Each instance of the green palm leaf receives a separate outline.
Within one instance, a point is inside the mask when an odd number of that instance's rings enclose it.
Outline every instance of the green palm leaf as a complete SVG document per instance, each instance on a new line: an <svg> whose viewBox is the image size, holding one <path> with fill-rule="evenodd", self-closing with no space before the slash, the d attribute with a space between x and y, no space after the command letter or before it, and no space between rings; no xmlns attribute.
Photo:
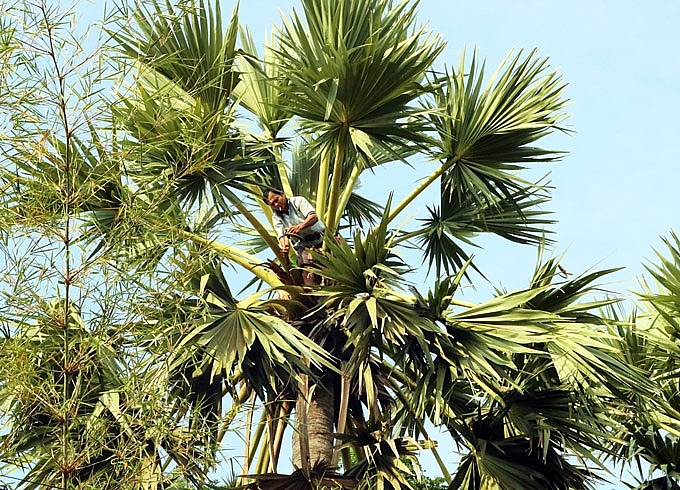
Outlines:
<svg viewBox="0 0 680 490"><path fill-rule="evenodd" d="M428 207L430 216L421 220L423 224L419 230L406 234L401 239L414 237L430 269L434 266L437 277L443 272L450 274L461 269L470 258L461 245L476 246L472 238L481 233L492 233L516 243L537 245L546 241L545 234L550 232L544 228L555 221L543 217L549 213L538 208L549 199L540 188L516 191L509 196L500 198L495 196L488 201L460 193L443 185L441 200L441 208Z"/></svg>
<svg viewBox="0 0 680 490"><path fill-rule="evenodd" d="M659 251L655 251L659 263L655 265L650 264L646 266L647 270L657 282L659 286L659 291L655 293L643 293L638 296L650 304L663 320L668 333L675 336L680 335L680 239L677 234L671 231L671 238L663 238L669 257L664 256Z"/></svg>
<svg viewBox="0 0 680 490"><path fill-rule="evenodd" d="M652 388L648 379L643 371L622 359L620 348L611 340L617 337L615 332L606 327L607 321L600 312L617 301L613 299L596 300L583 302L578 300L593 292L596 287L592 282L618 269L593 272L546 288L538 295L527 302L526 307L548 311L562 318L557 323L560 332L547 345L549 351L554 358L560 379L568 379L574 376L582 380L586 379L599 382L617 396L625 397L625 393L630 391L647 392ZM550 260L542 267L538 267L533 280L534 284L546 284L542 273L554 278L557 267L557 262Z"/></svg>
<svg viewBox="0 0 680 490"><path fill-rule="evenodd" d="M423 93L424 74L443 47L437 38L426 34L423 29L413 30L415 8L403 2L393 7L389 1L356 0L352 1L304 0L303 5L306 24L294 13L291 19L285 21L279 34L279 63L288 76L280 85L290 104L290 111L298 117L303 131L314 135L314 143L321 161L317 198L318 212L331 231L335 231L343 211L340 206L341 185L356 166L366 166L374 160L372 147L393 154L393 145L407 146L407 142L423 142L422 125L418 119L408 117L420 111L409 104Z"/></svg>
<svg viewBox="0 0 680 490"><path fill-rule="evenodd" d="M110 31L112 38L118 43L118 47L129 57L138 60L176 84L185 92L191 94L205 103L210 112L221 112L228 106L232 91L238 82L237 72L233 68L236 52L236 43L238 32L238 20L236 8L225 32L223 28L220 1L215 1L213 7L203 0L174 7L170 3L153 0L144 4L138 4L132 14L135 23L120 26Z"/></svg>
<svg viewBox="0 0 680 490"><path fill-rule="evenodd" d="M234 126L237 104L231 99L239 80L235 66L238 23L235 11L225 33L223 29L219 2L212 8L203 2L177 9L154 1L149 9L141 8L135 11L133 28L119 30L112 34L125 54L137 62L137 76L132 89L111 108L128 135L124 149L135 163L126 170L143 192L156 194L155 200L176 199L183 201L188 209L209 195L226 215L232 215L234 207L243 213L242 198L235 191L248 192L261 181L263 169L272 164L270 153L272 144L247 134ZM248 219L256 226L255 219L248 215Z"/></svg>
<svg viewBox="0 0 680 490"><path fill-rule="evenodd" d="M560 112L566 104L562 97L564 86L555 72L544 75L547 61L534 59L533 52L523 59L521 52L513 58L508 57L507 66L502 65L486 86L482 86L484 68L479 69L475 58L467 71L463 59L458 72L449 72L435 89L431 120L439 136L436 158L449 164L445 179L452 191L482 201L495 202L494 197L509 197L514 193L523 191L529 184L516 176L515 172L524 168L517 163L548 162L556 159L556 152L528 146L558 128L558 124L565 116Z"/></svg>
<svg viewBox="0 0 680 490"><path fill-rule="evenodd" d="M345 472L345 476L354 478L365 483L358 488L369 488L369 482L377 487L392 490L412 490L408 477L412 475L410 468L419 469L417 454L419 450L430 446L429 441L420 443L408 437L386 438L378 431L361 431L356 435L352 436L342 435L341 439L346 440L345 444L352 447L359 452L359 462Z"/></svg>
<svg viewBox="0 0 680 490"><path fill-rule="evenodd" d="M410 270L393 250L394 234L387 230L387 222L384 218L377 226L369 230L363 238L358 231L355 235L353 243L354 249L342 238L335 240L328 240L326 244L328 250L328 254L315 254L320 267L318 273L323 277L331 281L331 285L320 290L317 294L336 299L349 299L358 294L371 294L375 288L390 288L403 283L402 275ZM326 302L329 307L333 302ZM389 211L389 201L386 209Z"/></svg>
<svg viewBox="0 0 680 490"><path fill-rule="evenodd" d="M257 59L257 51L249 31L245 31L242 37L245 52L237 59L237 64L240 74L240 82L234 89L233 95L241 105L257 117L256 121L269 141L276 141L291 116L290 109L285 107L282 103L282 94L276 82L285 76L276 63L275 52L276 54L275 38L271 38L270 45L265 46L262 62Z"/></svg>
<svg viewBox="0 0 680 490"><path fill-rule="evenodd" d="M272 390L272 380L281 379L288 381L301 372L308 372L307 360L317 366L335 369L328 354L283 319L267 310L265 305L251 299L240 302L233 297L220 264L216 262L193 274L191 290L203 300L199 303L191 299L187 304L188 314L186 332L178 337L175 332L168 332L169 338L178 338L172 366L179 367L195 356L199 358L196 374L200 375L207 369L212 377L224 373L229 376L239 373L250 373L258 379L250 379L251 385L260 395Z"/></svg>
<svg viewBox="0 0 680 490"><path fill-rule="evenodd" d="M592 481L602 480L585 468L578 467L566 460L557 451L551 451L545 462L533 450L531 441L519 438L486 441L480 437L480 443L474 454L463 458L461 465L449 488L465 490L492 488L500 490L513 490L519 488L529 490L561 490L565 489L590 490L594 488Z"/></svg>
<svg viewBox="0 0 680 490"><path fill-rule="evenodd" d="M153 192L165 199L178 198L186 201L188 208L204 197L209 188L217 202L226 197L232 201L236 200L230 189L249 190L248 184L256 183L253 172L267 163L263 160L246 156L242 135L231 128L234 116L230 113L211 112L201 99L194 97L181 89L173 82L155 71L142 70L134 96L122 99L113 109L119 120L133 139L126 142L125 150L137 161L129 165L128 172L139 187L148 193Z"/></svg>

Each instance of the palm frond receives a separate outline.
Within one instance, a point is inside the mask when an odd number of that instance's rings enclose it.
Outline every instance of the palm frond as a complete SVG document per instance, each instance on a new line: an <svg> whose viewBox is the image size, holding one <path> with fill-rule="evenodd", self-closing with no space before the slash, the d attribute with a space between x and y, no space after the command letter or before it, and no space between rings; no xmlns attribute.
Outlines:
<svg viewBox="0 0 680 490"><path fill-rule="evenodd" d="M222 112L229 104L230 96L239 79L233 66L236 55L236 43L238 32L238 19L236 8L225 32L222 23L223 18L219 1L215 1L213 6L204 0L173 7L170 3L153 0L144 4L138 4L132 13L133 23L120 26L109 31L117 46L130 58L138 60L161 75L177 84L184 92L191 94L204 102L211 112Z"/></svg>
<svg viewBox="0 0 680 490"><path fill-rule="evenodd" d="M352 298L358 294L371 294L375 288L396 286L403 283L402 275L410 270L393 250L392 243L394 236L387 228L387 222L383 219L377 226L371 229L362 237L361 232L356 233L353 241L354 249L342 238L327 240L326 244L328 253L320 253L315 255L319 265L318 274L331 281L331 285L320 290L318 294L331 298Z"/></svg>
<svg viewBox="0 0 680 490"><path fill-rule="evenodd" d="M230 112L213 112L199 99L182 90L172 81L155 71L141 70L134 94L123 98L111 108L131 138L125 141L124 149L135 163L129 162L127 172L138 187L148 193L153 192L166 199L177 198L186 202L187 208L204 198L208 192L220 203L221 198L235 199L228 191L235 189L247 191L250 185L257 183L254 172L269 163L262 158L247 154L243 135L231 127L235 116ZM230 207L222 205L227 212Z"/></svg>
<svg viewBox="0 0 680 490"><path fill-rule="evenodd" d="M240 74L240 82L235 88L233 94L240 104L257 117L256 121L269 141L276 141L291 115L288 109L281 102L282 95L275 81L284 77L275 61L276 45L276 39L272 38L269 44L265 46L262 61L257 59L257 51L250 32L246 30L241 36L245 51L237 60L237 64Z"/></svg>
<svg viewBox="0 0 680 490"><path fill-rule="evenodd" d="M344 210L343 219L347 221L347 226L350 230L358 228L360 229L367 225L375 225L384 212L384 208L377 203L353 191L350 195ZM340 229L343 229L341 224Z"/></svg>
<svg viewBox="0 0 680 490"><path fill-rule="evenodd" d="M352 436L343 435L339 437L345 441L344 445L350 446L359 452L359 461L345 472L345 476L355 478L360 481L370 482L379 487L394 490L404 490L412 488L408 480L412 473L411 468L415 468L419 475L419 468L417 456L419 450L430 446L430 441L419 442L407 437L392 438L386 438L378 431L361 431Z"/></svg>
<svg viewBox="0 0 680 490"><path fill-rule="evenodd" d="M554 72L543 75L547 65L546 60L535 59L533 52L524 58L521 52L503 63L486 87L482 85L484 68L479 68L475 57L467 70L463 56L458 72L450 71L434 88L434 101L430 113L433 124L439 136L436 158L447 163L446 179L452 191L479 201L493 203L499 198L508 198L528 185L515 174L523 168L522 163L549 162L558 159L559 152L528 146L535 141L559 128L558 124L565 116L561 111L567 103L561 98L564 87L559 76Z"/></svg>
<svg viewBox="0 0 680 490"><path fill-rule="evenodd" d="M350 126L367 127L367 133L383 129L404 117L405 104L418 94L425 70L443 47L434 35L421 41L422 29L414 33L410 32L415 20L413 7L402 2L390 10L387 1L332 2L325 0L305 0L303 4L306 24L294 13L291 21L285 21L278 36L280 43L279 62L286 72L293 75L284 86L287 93L294 94L299 103L291 108L308 125L346 121Z"/></svg>
<svg viewBox="0 0 680 490"><path fill-rule="evenodd" d="M409 238L415 240L428 264L428 271L433 268L437 276L443 273L450 274L459 270L471 258L462 246L477 246L473 239L480 233L492 233L515 243L535 245L551 242L545 235L551 232L545 228L555 221L545 217L549 212L541 210L540 206L549 200L542 186L536 185L514 191L508 196L493 196L487 200L459 193L451 186L452 182L442 182L441 207L428 206L429 217L420 219L422 226L417 230L405 234L401 239Z"/></svg>
<svg viewBox="0 0 680 490"><path fill-rule="evenodd" d="M193 359L198 359L195 369L198 375L208 370L210 378L223 373L228 377L237 372L254 379L246 379L263 398L266 391L273 391L272 380L281 379L286 383L300 372L309 372L306 359L314 365L335 369L328 354L282 318L266 310L266 304L260 304L252 299L237 301L232 294L219 262L215 262L191 275L189 289L194 298L187 301L187 321L180 336L175 332L168 332L166 337L178 339L171 365L178 367Z"/></svg>
<svg viewBox="0 0 680 490"><path fill-rule="evenodd" d="M534 449L531 441L522 438L492 439L487 441L480 437L479 445L475 448L475 452L463 458L460 467L449 488L467 490L471 489L494 488L501 490L521 489L532 490L562 490L566 489L583 490L594 490L594 482L603 479L586 468L578 467L567 460L556 451L550 451L547 458L542 459Z"/></svg>
<svg viewBox="0 0 680 490"><path fill-rule="evenodd" d="M278 62L289 77L281 81L281 89L286 95L284 100L291 101L290 111L297 117L304 132L314 135L314 144L321 158L318 194L319 214L333 233L344 210L340 208L341 185L347 178L348 163L356 159L351 168L357 167L360 174L362 162L374 161L372 147L378 148L380 152L394 154L393 145L405 146L407 142L424 142L422 120L412 116L421 110L410 105L423 91L424 73L444 47L437 37L426 33L423 29L414 29L414 7L402 2L393 7L387 0L374 1L364 0L349 1L305 0L303 4L306 23L294 12L291 20L285 20L278 35L279 43Z"/></svg>
<svg viewBox="0 0 680 490"><path fill-rule="evenodd" d="M647 270L656 281L659 287L659 291L639 294L640 298L649 303L663 320L669 333L675 336L680 335L680 239L676 233L672 232L670 238L664 238L663 241L667 248L668 257L659 251L655 251L659 264L649 264L645 266Z"/></svg>

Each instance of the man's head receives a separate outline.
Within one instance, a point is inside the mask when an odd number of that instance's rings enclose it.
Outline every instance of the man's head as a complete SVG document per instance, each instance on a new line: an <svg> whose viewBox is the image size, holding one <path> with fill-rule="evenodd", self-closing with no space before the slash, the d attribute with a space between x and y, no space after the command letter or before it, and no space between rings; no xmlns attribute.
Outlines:
<svg viewBox="0 0 680 490"><path fill-rule="evenodd" d="M270 188L266 188L263 192L263 198L264 202L270 206L276 211L284 211L287 207L288 202L284 192L280 191Z"/></svg>

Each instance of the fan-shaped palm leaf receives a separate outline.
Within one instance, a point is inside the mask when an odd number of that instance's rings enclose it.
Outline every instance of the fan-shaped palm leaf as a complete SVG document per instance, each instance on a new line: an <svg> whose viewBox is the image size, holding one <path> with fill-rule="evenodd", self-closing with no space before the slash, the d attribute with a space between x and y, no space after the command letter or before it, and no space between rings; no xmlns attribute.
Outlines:
<svg viewBox="0 0 680 490"><path fill-rule="evenodd" d="M400 214L407 205L438 179L442 178L448 191L459 194L461 203L471 199L492 205L505 198L512 202L512 196L524 198L533 194L530 190L534 185L515 174L523 168L519 163L546 162L557 160L559 152L528 146L559 128L558 124L565 117L562 111L567 102L561 97L564 87L559 76L554 72L543 75L547 65L546 60L535 59L533 52L523 59L521 52L500 67L490 82L483 88L483 68L479 70L475 58L467 70L463 56L458 72L453 71L433 81L433 102L427 106L429 116L438 136L433 156L442 163L392 210L391 219Z"/></svg>
<svg viewBox="0 0 680 490"><path fill-rule="evenodd" d="M256 121L263 131L266 138L273 142L277 141L280 133L291 117L290 109L285 107L280 100L282 95L276 81L284 77L275 61L276 44L276 38L272 37L269 44L265 46L262 62L257 59L257 51L249 31L245 31L242 37L245 52L241 54L237 61L241 82L235 88L233 94L241 105L257 117Z"/></svg>
<svg viewBox="0 0 680 490"><path fill-rule="evenodd" d="M235 117L229 112L214 112L200 99L180 89L175 82L164 77L157 71L141 69L134 96L123 98L113 109L124 127L134 139L127 142L126 148L131 157L136 159L135 165L128 168L128 172L138 186L146 192L161 192L166 199L178 198L187 201L189 207L203 197L209 188L217 202L225 209L229 209L222 200L226 197L231 202L239 200L231 193L231 189L249 190L247 185L256 183L254 172L268 163L262 159L248 157L243 142L243 135L230 127Z"/></svg>
<svg viewBox="0 0 680 490"><path fill-rule="evenodd" d="M428 262L430 270L434 264L436 276L443 272L450 274L460 269L471 258L460 245L476 246L473 239L479 233L493 233L511 241L523 244L538 244L546 241L545 234L550 232L543 227L555 221L543 217L548 213L537 208L549 199L539 188L514 192L508 197L499 198L495 197L488 201L450 191L443 187L441 198L441 208L428 207L430 217L421 220L424 225L418 230L407 234L399 240L414 237Z"/></svg>
<svg viewBox="0 0 680 490"><path fill-rule="evenodd" d="M439 89L435 91L435 108L444 112L432 112L433 122L440 136L439 159L452 164L446 175L452 191L475 197L479 200L491 200L493 196L508 196L527 187L527 183L512 173L523 168L514 164L556 160L556 152L527 146L558 128L557 124L565 117L560 111L566 106L562 96L564 86L555 72L544 75L546 60L535 59L533 51L523 59L521 52L512 58L508 57L507 66L502 65L486 87L482 87L484 68L478 69L474 57L469 70L465 69L463 56L458 73L450 72Z"/></svg>
<svg viewBox="0 0 680 490"><path fill-rule="evenodd" d="M235 46L238 25L235 11L226 32L222 33L219 5L212 9L201 3L177 12L170 6L154 2L150 10L140 9L134 16L137 28L119 31L116 38L125 53L138 61L136 83L130 95L124 96L112 109L130 136L125 150L136 163L127 169L136 187L146 194L154 194L153 201L183 200L188 211L200 200L204 206L209 195L227 217L238 213L247 219L251 225L265 240L274 253L278 254L277 241L264 231L265 227L244 204L241 192L249 192L262 181L263 169L272 164L271 153L272 143L250 136L233 126L237 106L231 97L238 80L234 70Z"/></svg>
<svg viewBox="0 0 680 490"><path fill-rule="evenodd" d="M551 450L547 458L542 459L533 448L532 441L522 438L491 439L483 435L473 453L463 458L459 471L454 478L449 488L457 490L471 490L492 488L500 490L513 490L519 488L529 490L564 490L568 489L581 490L593 490L593 482L602 479L585 468L577 467L567 460L556 450Z"/></svg>
<svg viewBox="0 0 680 490"><path fill-rule="evenodd" d="M417 456L417 451L431 446L430 441L418 442L409 437L387 438L378 431L361 431L353 436L341 436L347 446L353 448L358 451L359 461L345 472L345 476L352 477L362 482L359 488L370 488L375 487L393 490L412 489L407 477L412 474L410 468L414 468L419 475L419 466Z"/></svg>
<svg viewBox="0 0 680 490"><path fill-rule="evenodd" d="M344 210L339 208L341 185L354 167L363 165L372 160L373 146L391 153L393 143L405 147L407 142L423 142L422 124L409 116L418 112L408 104L424 92L421 84L424 74L443 47L436 37L426 35L422 29L413 31L414 9L403 2L392 8L390 2L362 0L353 1L305 0L303 4L306 26L295 12L289 21L285 21L279 34L279 63L288 75L281 85L292 112L299 118L303 130L313 135L321 159L317 197L318 212L333 233Z"/></svg>
<svg viewBox="0 0 680 490"><path fill-rule="evenodd" d="M677 234L671 231L671 237L663 239L669 257L664 256L659 250L655 252L659 263L655 265L650 264L646 266L647 270L658 283L661 291L654 293L650 292L640 294L640 298L651 304L665 322L668 333L676 336L680 335L680 239Z"/></svg>
<svg viewBox="0 0 680 490"><path fill-rule="evenodd" d="M215 1L213 7L205 0L189 3L181 3L177 8L168 2L153 1L142 4L137 4L132 12L133 21L116 29L111 29L110 33L120 49L129 57L138 60L176 84L185 92L191 94L202 101L209 108L208 112L216 113L223 112L228 105L231 94L238 81L237 73L233 68L236 52L236 43L238 32L238 19L236 8L225 32L222 25L223 18L219 1Z"/></svg>
<svg viewBox="0 0 680 490"><path fill-rule="evenodd" d="M307 364L301 360L306 359L317 365L322 365L333 369L327 353L321 349L281 318L265 311L266 305L260 305L251 298L239 303L233 296L219 263L214 263L201 273L194 275L192 288L193 294L202 296L207 310L194 315L194 324L181 338L174 364L183 363L194 351L190 346L197 347L213 375L224 371L229 375L243 368L244 364L256 366L265 373L264 379L272 379L287 373L294 378L296 372L307 371ZM264 388L255 384L256 389Z"/></svg>
<svg viewBox="0 0 680 490"><path fill-rule="evenodd" d="M623 361L619 348L612 344L611 339L615 334L606 327L607 321L599 311L618 301L614 299L579 301L586 296L593 293L596 287L593 282L618 269L597 271L546 287L550 280L557 276L558 262L553 259L538 265L532 283L544 287L542 292L527 302L527 308L550 312L562 318L555 324L559 326L559 334L550 341L547 347L554 359L561 359L554 364L562 380L575 376L579 379L596 380L617 396L624 396L625 391L648 391L651 387L645 373L634 366Z"/></svg>

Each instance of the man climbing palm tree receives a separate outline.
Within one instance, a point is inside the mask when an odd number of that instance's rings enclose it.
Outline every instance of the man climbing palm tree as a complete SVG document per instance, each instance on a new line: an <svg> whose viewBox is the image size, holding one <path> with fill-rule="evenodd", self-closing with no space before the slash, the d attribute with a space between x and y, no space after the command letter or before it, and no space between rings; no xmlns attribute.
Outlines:
<svg viewBox="0 0 680 490"><path fill-rule="evenodd" d="M263 201L275 210L272 218L282 254L287 255L293 238L293 248L297 251L298 265L302 266L312 262L312 257L309 249L319 249L323 242L323 234L325 230L325 225L319 218L313 206L303 196L293 196L289 199L283 192L268 188L263 191ZM303 279L305 284L314 284L315 278L312 272L303 272Z"/></svg>

